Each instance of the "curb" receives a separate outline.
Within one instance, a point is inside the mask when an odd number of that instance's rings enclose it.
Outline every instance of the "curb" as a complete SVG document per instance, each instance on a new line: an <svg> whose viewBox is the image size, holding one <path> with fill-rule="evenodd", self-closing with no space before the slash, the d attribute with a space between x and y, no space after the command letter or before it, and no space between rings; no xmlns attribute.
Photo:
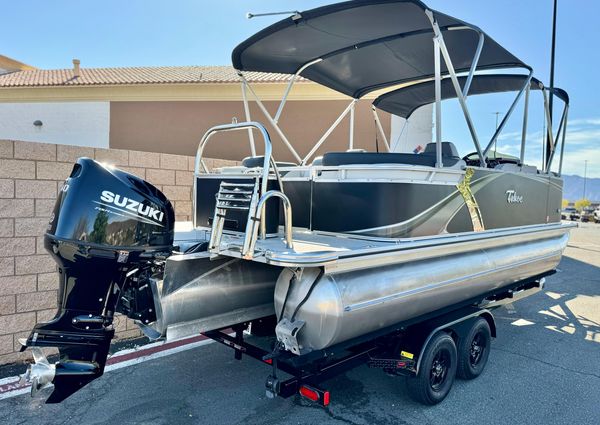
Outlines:
<svg viewBox="0 0 600 425"><path fill-rule="evenodd" d="M202 334L197 336L169 342L165 341L147 344L143 346L119 351L110 356L107 360L105 369L105 373L151 360L159 358L215 342ZM14 376L0 379L0 400L17 396L29 392L31 385L27 383L20 383L20 376Z"/></svg>

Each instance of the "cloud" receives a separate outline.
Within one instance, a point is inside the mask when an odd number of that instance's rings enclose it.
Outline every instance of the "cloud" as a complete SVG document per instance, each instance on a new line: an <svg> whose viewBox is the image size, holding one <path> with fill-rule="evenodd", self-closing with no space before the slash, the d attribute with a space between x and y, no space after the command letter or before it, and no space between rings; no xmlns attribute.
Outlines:
<svg viewBox="0 0 600 425"><path fill-rule="evenodd" d="M569 125L567 129L563 167L563 174L575 174L583 176L586 160L587 162L587 177L600 177L600 118L582 118L580 119L569 120ZM555 160L559 160L557 152L557 156Z"/></svg>
<svg viewBox="0 0 600 425"><path fill-rule="evenodd" d="M594 178L600 178L600 146L595 148L589 147L576 150L569 150L567 144L566 147L563 164L563 174L573 174L583 176L584 174L585 161L587 160L587 177ZM558 156L555 161L559 160Z"/></svg>
<svg viewBox="0 0 600 425"><path fill-rule="evenodd" d="M520 140L522 136L522 132L514 131L512 132L501 133L498 137L498 140Z"/></svg>
<svg viewBox="0 0 600 425"><path fill-rule="evenodd" d="M600 126L600 118L581 118L583 119L578 119L568 120L568 126L575 125L589 125Z"/></svg>
<svg viewBox="0 0 600 425"><path fill-rule="evenodd" d="M569 119L567 128L566 141L563 165L563 173L583 176L585 163L587 159L587 177L600 177L600 118L592 118ZM527 133L527 141L525 161L529 164L541 167L541 153L542 141L545 137L541 129ZM520 155L521 131L512 131L500 135L498 139L498 151L514 155ZM560 151L556 151L553 169L557 169Z"/></svg>
<svg viewBox="0 0 600 425"><path fill-rule="evenodd" d="M596 144L596 148L600 148L600 123L598 128L590 128L582 129L578 128L574 129L570 129L567 126L566 143L566 149L570 144L583 145L590 145Z"/></svg>

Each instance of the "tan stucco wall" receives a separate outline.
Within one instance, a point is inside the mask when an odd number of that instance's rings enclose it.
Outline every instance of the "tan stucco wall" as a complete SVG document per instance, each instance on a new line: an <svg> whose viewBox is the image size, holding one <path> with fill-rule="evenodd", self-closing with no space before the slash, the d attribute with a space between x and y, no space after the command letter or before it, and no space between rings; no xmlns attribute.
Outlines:
<svg viewBox="0 0 600 425"><path fill-rule="evenodd" d="M205 131L212 126L231 122L234 117L239 121L245 120L242 101L215 101L205 102L175 101L127 102L111 102L110 121L110 148L156 151L185 155L194 155L200 140ZM348 105L350 100L296 100L287 102L279 123L280 127L302 158ZM250 154L247 132L234 133L216 135L207 148L205 155L211 157L238 160ZM369 100L361 100L356 104L355 121L354 147L375 150L375 139L376 129ZM329 151L344 151L348 148L349 114L333 132L317 154ZM280 161L292 161L293 157L273 128L267 125L273 145L274 157ZM251 103L251 119L264 123L268 123L256 104ZM390 115L379 111L385 134L390 135ZM280 103L268 100L265 104L272 116ZM259 134L255 132L257 147L262 145ZM379 148L383 150L383 144L379 135Z"/></svg>

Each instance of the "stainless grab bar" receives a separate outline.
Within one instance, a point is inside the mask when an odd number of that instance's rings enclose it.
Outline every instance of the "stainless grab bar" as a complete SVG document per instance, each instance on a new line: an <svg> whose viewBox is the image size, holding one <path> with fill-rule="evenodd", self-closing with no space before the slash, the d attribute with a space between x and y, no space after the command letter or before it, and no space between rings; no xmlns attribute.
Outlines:
<svg viewBox="0 0 600 425"><path fill-rule="evenodd" d="M262 222L264 222L264 211L266 205L266 201L273 197L277 197L281 199L284 210L284 237L287 249L293 249L292 228L292 215L291 204L288 197L282 192L275 190L271 190L262 195L256 207L256 214L253 218L254 222L259 221L259 217L263 217ZM256 229L253 229L253 234L249 245L242 254L243 258L250 259L252 258L254 250L254 246L257 238L255 236ZM265 227L261 225L261 238L265 239Z"/></svg>
<svg viewBox="0 0 600 425"><path fill-rule="evenodd" d="M267 130L261 123L253 121L248 122L243 122L227 124L215 126L206 131L199 144L196 155L195 161L192 203L193 209L193 215L192 220L194 228L197 227L196 218L196 187L197 183L195 178L200 172L200 165L207 174L209 172L202 160L202 156L205 146L213 135L219 132L235 131L244 130L255 128L261 133L264 142L265 148L262 174L261 189L262 194L267 192L268 179L269 173L269 163L275 164L272 160L272 144ZM275 172L277 173L276 167Z"/></svg>

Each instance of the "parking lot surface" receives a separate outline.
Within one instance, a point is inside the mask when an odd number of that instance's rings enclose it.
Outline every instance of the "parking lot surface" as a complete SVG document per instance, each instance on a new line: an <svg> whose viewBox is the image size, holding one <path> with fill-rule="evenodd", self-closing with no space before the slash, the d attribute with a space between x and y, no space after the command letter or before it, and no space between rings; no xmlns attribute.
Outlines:
<svg viewBox="0 0 600 425"><path fill-rule="evenodd" d="M0 401L0 423L7 424L370 424L509 424L516 423L539 424L597 424L600 417L600 225L585 223L574 229L558 273L548 278L545 291L496 311L498 331L485 372L474 381L457 381L446 400L437 406L425 407L409 399L402 377L389 377L380 371L362 366L323 384L331 393L331 406L324 408L312 405L299 398L269 400L264 395L264 381L270 369L252 359L234 360L232 352L221 345L212 344L109 372L59 405L44 405L43 400L21 395Z"/></svg>

